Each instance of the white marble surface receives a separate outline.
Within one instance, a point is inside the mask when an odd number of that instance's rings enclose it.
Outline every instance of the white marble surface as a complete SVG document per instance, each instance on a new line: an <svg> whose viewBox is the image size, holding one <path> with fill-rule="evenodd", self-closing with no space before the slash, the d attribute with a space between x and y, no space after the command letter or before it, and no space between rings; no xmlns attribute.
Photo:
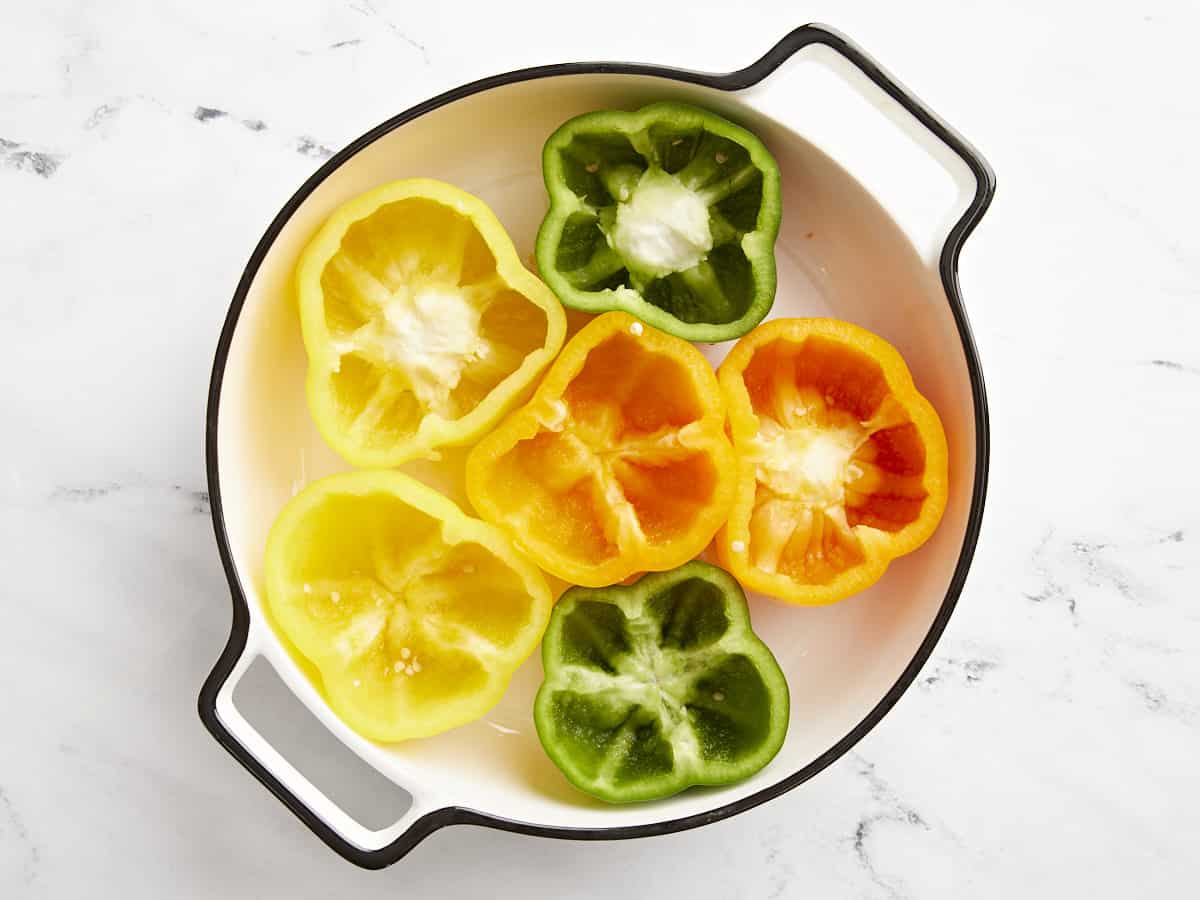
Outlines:
<svg viewBox="0 0 1200 900"><path fill-rule="evenodd" d="M607 896L614 888L644 896L912 898L1193 895L1200 870L1200 605L1200 487L1195 450L1200 399L1200 243L1195 226L1199 7L1186 0L1158 0L1107 11L1080 2L723 4L719 3L485 4L469 13L447 4L272 2L54 2L0 8L0 423L0 563L5 574L0 756L0 897ZM473 77L535 63L592 58L642 59L714 70L744 65L796 23L825 19L856 38L985 151L1001 178L996 203L962 256L962 282L989 380L994 444L990 501L976 563L952 624L916 686L853 753L804 787L757 810L695 832L627 843L554 843L470 828L444 830L386 873L358 872L327 851L206 735L194 712L195 694L228 633L228 594L212 538L203 473L203 410L212 349L238 274L266 222L332 149L402 108Z"/></svg>

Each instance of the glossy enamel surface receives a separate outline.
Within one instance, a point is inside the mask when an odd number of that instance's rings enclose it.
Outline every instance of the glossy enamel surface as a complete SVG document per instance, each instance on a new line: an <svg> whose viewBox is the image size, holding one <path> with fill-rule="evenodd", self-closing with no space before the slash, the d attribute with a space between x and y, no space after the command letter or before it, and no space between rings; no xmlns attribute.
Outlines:
<svg viewBox="0 0 1200 900"><path fill-rule="evenodd" d="M840 756L891 708L933 647L961 590L978 532L986 483L987 423L982 380L957 288L957 253L990 201L993 185L990 169L966 144L843 38L820 28L795 31L753 67L724 77L624 65L546 67L467 86L403 114L334 157L290 202L265 235L242 280L218 349L209 410L209 469L214 521L234 595L234 626L230 642L201 695L201 715L216 737L332 847L360 865L379 866L395 861L434 828L457 822L477 822L529 833L593 838L638 836L694 827L748 808L801 783ZM489 718L437 737L393 747L365 742L324 712L318 696L263 622L262 549L271 519L296 489L316 477L345 468L312 426L303 397L305 358L286 288L295 259L316 228L338 204L379 184L419 172L460 184L494 209L525 259L544 211L539 148L566 116L600 108L634 108L664 97L708 106L754 130L772 147L781 168L785 216L778 246L779 292L773 316L835 316L860 323L897 346L942 417L948 438L950 489L943 524L923 549L892 566L884 580L846 603L802 612L750 596L753 625L774 652L792 685L793 728L773 764L746 782L713 792L686 792L657 803L618 808L583 803L544 757L533 732L529 708L541 674L536 660L523 667ZM336 815L243 735L221 705L232 672L248 654L263 654L320 719L358 754L415 795L414 811L396 826L349 843ZM824 77L837 66L800 62L834 55L886 103L895 102L911 128L897 130L869 103L857 108L809 90L811 73ZM460 502L465 498L460 468L407 464L409 469ZM966 173L969 192L957 201L942 156ZM453 137L482 129L494 136L487 154ZM915 131L945 150L932 158L912 149ZM833 162L822 147L855 161L855 178ZM951 196L952 208L929 211L919 198ZM789 70L762 80L799 49L808 47ZM876 168L854 154L862 146L879 149ZM897 194L869 193L862 184L897 186ZM728 347L709 348L709 361L719 363ZM872 128L897 131L889 145ZM826 134L819 125L827 121L846 130Z"/></svg>

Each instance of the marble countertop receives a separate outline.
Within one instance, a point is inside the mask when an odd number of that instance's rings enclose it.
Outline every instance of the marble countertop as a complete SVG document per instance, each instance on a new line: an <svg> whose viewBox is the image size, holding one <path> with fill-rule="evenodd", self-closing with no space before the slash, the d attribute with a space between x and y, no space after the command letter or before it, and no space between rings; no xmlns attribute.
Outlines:
<svg viewBox="0 0 1200 900"><path fill-rule="evenodd" d="M861 898L1182 896L1195 890L1200 812L1200 478L1194 458L1200 400L1200 246L1195 225L1197 34L1200 8L1183 0L1158 0L1103 13L1079 2L869 4L861 2L729 5L716 3L484 4L478 10L366 0L113 3L7 3L0 15L0 423L0 566L5 574L0 759L0 897L303 897L606 896L615 881L640 896ZM962 255L962 284L988 379L993 431L991 485L984 531L964 596L935 654L902 702L852 753L800 789L746 814L690 833L623 843L549 842L462 826L437 833L386 873L360 872L334 856L209 738L195 715L195 695L228 634L229 598L209 523L203 459L204 405L212 353L230 295L251 248L279 206L331 151L400 109L471 78L536 63L595 58L647 60L716 71L745 65L792 26L812 18L847 31L974 142L999 172L998 198Z"/></svg>

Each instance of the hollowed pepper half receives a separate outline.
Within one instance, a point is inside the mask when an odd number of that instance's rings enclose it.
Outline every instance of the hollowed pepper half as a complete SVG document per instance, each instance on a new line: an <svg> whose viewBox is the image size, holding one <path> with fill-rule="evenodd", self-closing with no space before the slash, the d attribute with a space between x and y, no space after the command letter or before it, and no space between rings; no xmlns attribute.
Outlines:
<svg viewBox="0 0 1200 900"><path fill-rule="evenodd" d="M512 413L472 449L465 466L468 497L482 518L502 527L539 567L573 584L602 587L640 572L673 568L701 553L725 519L732 496L734 475L733 451L724 430L724 410L713 369L693 345L647 326L626 313L614 312L595 318L567 343L528 404Z"/></svg>
<svg viewBox="0 0 1200 900"><path fill-rule="evenodd" d="M720 560L746 587L792 603L814 606L839 601L875 583L895 558L915 550L935 531L947 502L948 458L946 439L936 411L917 390L902 356L883 339L846 321L819 319L779 319L763 324L739 341L718 370L738 462L736 495L728 523L716 540Z"/></svg>
<svg viewBox="0 0 1200 900"><path fill-rule="evenodd" d="M539 232L536 249L539 272L566 306L590 312L623 310L668 333L693 341L716 342L739 337L761 321L773 303L776 284L774 245L780 222L781 208L778 166L761 141L747 130L703 109L664 101L633 112L599 110L566 121L548 140L543 150L543 172L551 206Z"/></svg>
<svg viewBox="0 0 1200 900"><path fill-rule="evenodd" d="M451 185L428 179L410 179L387 184L354 198L334 211L301 255L296 274L303 338L309 361L307 391L312 416L328 444L353 465L386 467L433 453L439 446L469 443L511 408L558 351L565 335L565 314L550 290L521 264L511 241L492 211L479 199Z"/></svg>
<svg viewBox="0 0 1200 900"><path fill-rule="evenodd" d="M478 718L499 700L515 670L536 648L551 613L552 596L541 573L519 554L499 529L464 514L447 498L400 472L362 470L330 476L310 484L286 505L271 529L265 555L265 585L272 619L285 638L316 670L320 687L333 710L353 729L367 738L389 742L433 735Z"/></svg>
<svg viewBox="0 0 1200 900"><path fill-rule="evenodd" d="M783 743L789 718L789 695L785 678L771 652L752 631L744 591L728 573L700 560L671 571L648 575L632 585L597 589L571 588L558 600L541 646L545 679L535 699L534 718L539 737L548 755L572 783L584 791L609 802L641 801L668 796L693 785L728 784L752 776L773 758Z"/></svg>

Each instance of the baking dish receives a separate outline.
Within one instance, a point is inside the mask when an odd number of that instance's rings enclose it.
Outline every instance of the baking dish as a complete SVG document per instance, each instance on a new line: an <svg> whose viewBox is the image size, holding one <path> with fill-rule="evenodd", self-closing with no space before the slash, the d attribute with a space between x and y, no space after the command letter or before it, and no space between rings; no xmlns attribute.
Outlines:
<svg viewBox="0 0 1200 900"><path fill-rule="evenodd" d="M333 155L287 202L256 246L237 287L216 350L207 412L207 471L215 533L233 597L232 634L200 693L199 714L213 736L329 846L357 865L376 869L394 863L434 829L467 822L535 835L584 839L626 838L678 831L720 820L793 789L842 756L895 705L931 653L963 588L981 524L988 471L988 420L983 378L959 289L956 265L961 247L990 204L996 181L978 152L846 37L821 25L796 28L749 67L722 75L637 64L571 63L514 71L458 87L395 116ZM651 804L607 806L576 793L543 755L532 726L530 705L541 676L536 654L518 673L500 704L480 721L433 738L391 746L372 744L345 727L264 618L261 566L266 531L284 502L311 479L346 468L320 440L304 402L305 361L289 279L298 253L329 212L347 198L387 181L418 175L450 181L481 197L494 209L527 260L546 203L540 169L541 145L558 124L577 113L605 107L633 108L663 98L705 106L752 129L772 149L783 174L784 222L777 248L779 287L772 316L835 315L882 334L905 355L918 385L940 411L949 438L951 490L945 518L927 546L900 561L872 588L835 606L801 610L751 596L755 629L771 646L792 685L791 728L777 759L748 781L720 789L694 790ZM397 821L379 830L363 827L303 776L238 710L233 689L258 657L264 658L315 717L361 758L411 795L412 805ZM451 461L406 466L468 508ZM730 345L701 347L717 364Z"/></svg>

